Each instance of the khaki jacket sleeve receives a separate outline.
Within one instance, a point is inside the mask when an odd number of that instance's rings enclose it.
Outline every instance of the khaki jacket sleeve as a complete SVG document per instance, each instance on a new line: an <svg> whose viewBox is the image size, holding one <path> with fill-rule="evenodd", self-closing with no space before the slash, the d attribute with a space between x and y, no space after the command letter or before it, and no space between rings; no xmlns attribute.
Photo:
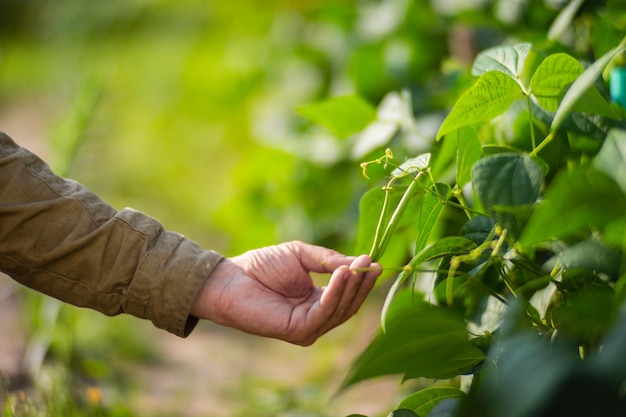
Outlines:
<svg viewBox="0 0 626 417"><path fill-rule="evenodd" d="M0 131L0 270L26 286L77 306L92 308L107 315L125 313L151 320L156 326L183 337L187 336L199 321L190 315L192 303L204 282L222 257L219 253L203 250L194 242L176 233L167 231L155 220L135 210L127 209L118 212L80 184L54 175L46 164L29 151L16 145L8 136Z"/></svg>

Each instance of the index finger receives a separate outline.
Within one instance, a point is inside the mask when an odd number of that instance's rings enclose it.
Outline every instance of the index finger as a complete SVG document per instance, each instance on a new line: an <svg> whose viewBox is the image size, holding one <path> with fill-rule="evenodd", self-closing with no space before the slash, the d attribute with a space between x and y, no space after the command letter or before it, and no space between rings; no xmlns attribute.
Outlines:
<svg viewBox="0 0 626 417"><path fill-rule="evenodd" d="M357 258L354 256L348 256L331 249L320 246L312 245L298 241L294 241L286 244L296 256L304 268L310 272L327 273L331 273L341 266L349 266Z"/></svg>

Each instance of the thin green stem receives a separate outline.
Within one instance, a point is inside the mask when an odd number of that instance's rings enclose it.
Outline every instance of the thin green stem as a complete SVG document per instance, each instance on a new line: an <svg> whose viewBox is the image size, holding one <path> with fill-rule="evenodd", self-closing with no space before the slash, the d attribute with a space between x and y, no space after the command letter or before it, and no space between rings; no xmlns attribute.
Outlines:
<svg viewBox="0 0 626 417"><path fill-rule="evenodd" d="M526 94L526 97L528 109L529 124L531 139L532 147L533 151L536 147L536 141L533 123L532 120L532 110L530 94Z"/></svg>
<svg viewBox="0 0 626 417"><path fill-rule="evenodd" d="M378 252L380 235L386 215L389 198L390 192L390 188L393 180L392 178L384 189L385 192L385 196L376 228L374 237L369 255L373 260L377 260L380 255Z"/></svg>
<svg viewBox="0 0 626 417"><path fill-rule="evenodd" d="M553 140L555 135L555 131L551 131L545 139L535 148L531 151L529 155L531 156L535 156Z"/></svg>
<svg viewBox="0 0 626 417"><path fill-rule="evenodd" d="M375 250L373 250L372 260L376 261L383 254L388 243L398 223L400 218L412 196L415 187L417 183L417 179L413 179L403 194L400 201L393 212L378 244Z"/></svg>

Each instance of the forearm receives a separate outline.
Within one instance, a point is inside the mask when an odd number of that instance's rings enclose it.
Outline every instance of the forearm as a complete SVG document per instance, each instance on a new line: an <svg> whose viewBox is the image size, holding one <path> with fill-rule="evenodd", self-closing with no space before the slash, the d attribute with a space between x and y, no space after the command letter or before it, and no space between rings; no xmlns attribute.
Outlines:
<svg viewBox="0 0 626 417"><path fill-rule="evenodd" d="M141 213L129 209L118 212L80 184L55 176L44 163L31 153L17 146L5 135L0 133L0 270L27 286L75 305L92 308L110 316L124 312L151 320L156 326L182 336L187 335L196 321L190 315L192 305L205 280L222 257L216 253L203 250L193 242L176 233L165 231L157 221Z"/></svg>

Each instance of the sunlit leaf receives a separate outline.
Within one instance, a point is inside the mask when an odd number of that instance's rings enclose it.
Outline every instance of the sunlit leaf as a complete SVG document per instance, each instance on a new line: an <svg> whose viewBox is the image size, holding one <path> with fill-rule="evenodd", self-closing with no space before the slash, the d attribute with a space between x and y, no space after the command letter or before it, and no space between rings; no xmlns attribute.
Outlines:
<svg viewBox="0 0 626 417"><path fill-rule="evenodd" d="M392 172L392 176L396 176L402 174L408 174L416 172L421 171L429 167L431 155L430 153L425 153L409 159L404 162L397 168Z"/></svg>
<svg viewBox="0 0 626 417"><path fill-rule="evenodd" d="M471 170L474 163L478 161L482 155L481 144L475 130L469 126L458 130L457 134L458 147L457 154L456 179L458 187L462 187L471 181Z"/></svg>
<svg viewBox="0 0 626 417"><path fill-rule="evenodd" d="M373 106L363 99L356 95L347 95L330 98L324 101L312 103L298 108L297 112L308 119L325 127L338 137L343 138L347 137L362 130L375 120L377 115L376 110Z"/></svg>
<svg viewBox="0 0 626 417"><path fill-rule="evenodd" d="M419 391L406 397L398 404L396 408L401 409L408 409L413 411L420 416L427 416L434 406L441 401L447 398L463 398L467 395L463 391L457 388L449 387L431 387Z"/></svg>
<svg viewBox="0 0 626 417"><path fill-rule="evenodd" d="M552 112L556 111L569 86L573 83L584 70L581 64L574 58L564 53L559 53L548 56L540 65L535 72L531 81L531 91L545 110Z"/></svg>
<svg viewBox="0 0 626 417"><path fill-rule="evenodd" d="M550 316L558 330L569 336L588 338L597 342L599 338L603 335L612 323L613 315L612 303L613 299L613 292L608 289L598 288L590 288L580 292L568 294L566 303L563 304L552 310Z"/></svg>
<svg viewBox="0 0 626 417"><path fill-rule="evenodd" d="M430 305L420 299L419 295L408 290L398 294L389 313L386 332L380 332L353 364L342 385L343 389L364 380L384 375L398 374L409 375L413 377L448 378L461 374L472 368L482 361L483 353L469 342L463 318L446 309Z"/></svg>
<svg viewBox="0 0 626 417"><path fill-rule="evenodd" d="M472 70L472 74L478 76L486 73L490 71L498 71L509 76L511 79L518 79L522 72L528 54L532 47L531 43L522 43L514 45L490 48L480 53L475 60Z"/></svg>
<svg viewBox="0 0 626 417"><path fill-rule="evenodd" d="M389 193L387 205L388 209L386 215L387 221L391 210L397 206L407 187L403 185L397 185L388 191L378 188L371 189L362 196L360 202L359 227L356 253L368 253L372 245L383 206L386 193ZM422 199L424 192L420 192L415 195L407 208L408 213L418 213L420 208ZM410 216L403 216L400 221L398 228L399 230L413 222ZM382 224L386 224L385 220Z"/></svg>
<svg viewBox="0 0 626 417"><path fill-rule="evenodd" d="M513 102L523 95L520 85L513 80L508 76L498 71L491 71L482 75L474 85L461 96L444 121L437 134L437 139L450 132L464 126L471 125L489 120L505 112Z"/></svg>
<svg viewBox="0 0 626 417"><path fill-rule="evenodd" d="M582 75L577 78L568 90L560 104L552 122L551 129L555 130L560 127L568 113L572 110L576 104L586 92L590 88L592 88L597 79L601 76L603 70L613 59L617 55L624 51L625 47L621 46L609 51L587 68Z"/></svg>

